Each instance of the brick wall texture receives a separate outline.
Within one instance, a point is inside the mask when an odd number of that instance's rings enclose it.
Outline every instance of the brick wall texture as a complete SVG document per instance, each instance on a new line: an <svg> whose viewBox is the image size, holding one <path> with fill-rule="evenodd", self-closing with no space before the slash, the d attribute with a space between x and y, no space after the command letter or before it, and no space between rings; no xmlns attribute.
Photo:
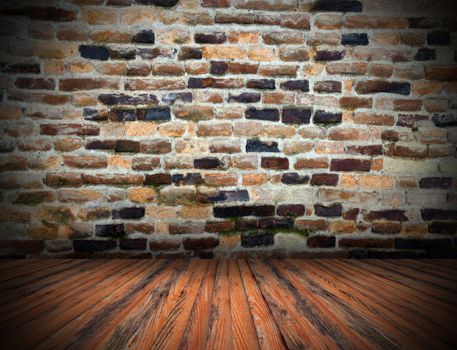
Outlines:
<svg viewBox="0 0 457 350"><path fill-rule="evenodd" d="M182 257L186 256L213 257L444 257L456 255L457 211L457 1L340 0L106 0L16 1L2 1L0 8L0 139L0 256Z"/></svg>

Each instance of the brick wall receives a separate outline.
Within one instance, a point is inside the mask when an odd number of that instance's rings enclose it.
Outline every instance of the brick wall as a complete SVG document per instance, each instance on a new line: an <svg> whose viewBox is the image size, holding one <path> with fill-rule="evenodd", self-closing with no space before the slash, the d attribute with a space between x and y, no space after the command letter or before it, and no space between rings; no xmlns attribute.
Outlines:
<svg viewBox="0 0 457 350"><path fill-rule="evenodd" d="M455 255L457 224L457 128L456 1L300 0L113 0L2 1L0 12L1 57L0 254L4 256L242 256L422 257Z"/></svg>

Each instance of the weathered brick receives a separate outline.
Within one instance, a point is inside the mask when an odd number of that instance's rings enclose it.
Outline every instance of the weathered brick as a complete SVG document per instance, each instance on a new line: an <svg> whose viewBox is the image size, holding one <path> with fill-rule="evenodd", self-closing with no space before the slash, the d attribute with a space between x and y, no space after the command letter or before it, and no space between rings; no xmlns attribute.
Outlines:
<svg viewBox="0 0 457 350"><path fill-rule="evenodd" d="M234 95L230 94L227 100L227 102L231 102L248 103L252 103L259 102L262 96L258 93L244 92L238 95Z"/></svg>
<svg viewBox="0 0 457 350"><path fill-rule="evenodd" d="M283 173L281 177L281 182L284 184L305 184L309 182L309 176L305 175L304 176L300 175L297 173Z"/></svg>
<svg viewBox="0 0 457 350"><path fill-rule="evenodd" d="M316 124L321 124L340 123L342 120L342 113L339 112L337 113L328 112L323 110L316 110L314 114L313 121Z"/></svg>
<svg viewBox="0 0 457 350"><path fill-rule="evenodd" d="M213 210L214 216L218 218L231 217L256 216L273 216L275 212L275 207L272 205L255 205L249 206L245 205L243 206L229 206L221 207L215 206Z"/></svg>
<svg viewBox="0 0 457 350"><path fill-rule="evenodd" d="M332 159L331 161L330 170L333 171L361 171L363 172L370 171L371 165L371 161L369 160L355 159Z"/></svg>
<svg viewBox="0 0 457 350"><path fill-rule="evenodd" d="M246 152L279 152L278 145L278 143L273 141L263 141L256 139L248 139L246 143Z"/></svg>
<svg viewBox="0 0 457 350"><path fill-rule="evenodd" d="M275 89L275 81L272 79L252 79L247 81L246 86L247 88L264 90L271 89Z"/></svg>
<svg viewBox="0 0 457 350"><path fill-rule="evenodd" d="M404 210L394 209L390 209L392 210L386 210L370 211L363 217L368 221L380 220L397 221L408 221L408 219L404 213Z"/></svg>
<svg viewBox="0 0 457 350"><path fill-rule="evenodd" d="M151 30L141 30L133 35L132 38L132 42L136 43L145 44L154 44L155 42L155 35L153 31Z"/></svg>
<svg viewBox="0 0 457 350"><path fill-rule="evenodd" d="M309 84L308 80L291 80L283 82L280 84L280 88L284 90L299 90L305 92L309 91Z"/></svg>
<svg viewBox="0 0 457 350"><path fill-rule="evenodd" d="M202 59L203 55L201 48L191 47L181 47L178 55L178 59L181 60L185 60Z"/></svg>
<svg viewBox="0 0 457 350"><path fill-rule="evenodd" d="M251 232L244 234L241 235L241 245L246 248L250 248L254 247L263 246L273 245L274 243L274 239L272 234L268 233L264 233L261 231L257 232Z"/></svg>
<svg viewBox="0 0 457 350"><path fill-rule="evenodd" d="M211 33L195 33L194 36L194 40L196 43L205 44L221 44L225 42L226 42L227 38L226 34L223 32L215 32Z"/></svg>
<svg viewBox="0 0 457 350"><path fill-rule="evenodd" d="M334 236L314 235L307 239L307 244L309 247L316 248L330 248L335 247L336 239Z"/></svg>
<svg viewBox="0 0 457 350"><path fill-rule="evenodd" d="M225 74L228 69L229 66L227 62L221 61L211 61L210 64L210 73L216 75L221 75Z"/></svg>
<svg viewBox="0 0 457 350"><path fill-rule="evenodd" d="M347 34L342 34L341 43L343 45L349 45L353 46L360 45L368 45L369 43L368 37L366 33L349 33Z"/></svg>
<svg viewBox="0 0 457 350"><path fill-rule="evenodd" d="M264 109L250 108L245 111L245 118L248 119L255 119L269 121L279 121L279 111L276 109Z"/></svg>
<svg viewBox="0 0 457 350"><path fill-rule="evenodd" d="M336 174L319 173L317 174L313 174L311 178L311 185L316 186L336 186L338 183L339 176Z"/></svg>
<svg viewBox="0 0 457 350"><path fill-rule="evenodd" d="M362 2L355 0L340 0L336 1L330 0L316 0L313 4L310 11L321 12L362 12Z"/></svg>
<svg viewBox="0 0 457 350"><path fill-rule="evenodd" d="M356 84L355 89L359 94L382 93L382 92L387 93L391 93L405 95L410 95L410 83L396 82L390 82L378 80L370 80L368 81L361 81Z"/></svg>
<svg viewBox="0 0 457 350"><path fill-rule="evenodd" d="M124 236L125 234L125 225L123 224L105 224L101 225L96 225L95 228L95 235L101 237L115 237Z"/></svg>
<svg viewBox="0 0 457 350"><path fill-rule="evenodd" d="M441 46L449 45L450 41L450 36L448 32L440 31L432 31L427 34L427 41L428 45Z"/></svg>
<svg viewBox="0 0 457 350"><path fill-rule="evenodd" d="M310 121L312 110L309 108L283 108L281 121L286 124L308 124Z"/></svg>

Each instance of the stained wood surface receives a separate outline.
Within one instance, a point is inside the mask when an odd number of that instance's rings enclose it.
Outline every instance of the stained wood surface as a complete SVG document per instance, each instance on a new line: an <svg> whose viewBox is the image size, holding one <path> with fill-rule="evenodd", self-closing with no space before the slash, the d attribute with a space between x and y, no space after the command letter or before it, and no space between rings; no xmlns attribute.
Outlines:
<svg viewBox="0 0 457 350"><path fill-rule="evenodd" d="M248 260L7 260L0 265L0 349L7 349L266 349L457 349L457 261L449 260Z"/></svg>

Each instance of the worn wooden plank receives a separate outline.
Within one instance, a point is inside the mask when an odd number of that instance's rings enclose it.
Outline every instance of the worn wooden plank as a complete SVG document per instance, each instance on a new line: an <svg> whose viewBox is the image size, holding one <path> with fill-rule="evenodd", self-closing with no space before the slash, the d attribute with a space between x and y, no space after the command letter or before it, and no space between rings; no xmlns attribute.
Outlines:
<svg viewBox="0 0 457 350"><path fill-rule="evenodd" d="M121 269L114 274L107 276L93 288L80 293L76 297L64 304L59 305L59 307L54 308L49 312L41 316L36 318L10 333L7 338L15 348L27 348L38 344L72 320L76 318L84 311L91 308L95 304L118 288L138 274L134 266L140 262L136 262Z"/></svg>
<svg viewBox="0 0 457 350"><path fill-rule="evenodd" d="M282 335L271 311L261 292L261 291L246 261L244 260L239 260L239 266L245 290L248 297L249 308L253 318L260 346L263 349L285 349L287 348Z"/></svg>
<svg viewBox="0 0 457 350"><path fill-rule="evenodd" d="M376 303L376 309L382 308L392 321L400 325L411 334L416 334L429 347L437 346L444 349L449 348L449 344L439 336L436 335L441 333L441 329L430 323L425 326L422 320L419 320L417 314L413 308L408 309L408 304L400 303L392 294L394 290L387 291L390 294L383 293L381 284L374 285L370 283L368 276L361 278L350 270L353 266L347 266L347 263L341 264L336 260L331 262L323 262L324 265L334 271L345 270L344 278L350 280L352 289L356 289L361 288L366 295L369 296L372 301ZM438 334L429 329L439 330Z"/></svg>
<svg viewBox="0 0 457 350"><path fill-rule="evenodd" d="M230 303L231 319L234 348L237 349L250 349L254 350L260 348L260 346L250 310L249 305L243 283L241 277L237 260L229 260L229 288L228 292L230 297Z"/></svg>
<svg viewBox="0 0 457 350"><path fill-rule="evenodd" d="M233 341L233 335L232 331L230 307L230 297L227 292L229 288L228 279L228 261L224 259L219 261L218 270L217 268L215 287L211 308L209 337L206 347L208 349L217 349L226 350L234 348Z"/></svg>
<svg viewBox="0 0 457 350"><path fill-rule="evenodd" d="M201 283L204 275L208 270L209 265L208 261L202 261L199 265L194 268L193 274L186 285L180 292L178 299L174 303L163 324L158 327L159 331L152 345L146 344L148 348L160 350L161 349L178 349L181 342L197 295L200 290Z"/></svg>
<svg viewBox="0 0 457 350"><path fill-rule="evenodd" d="M255 260L249 260L249 264L264 297L273 313L278 324L281 324L281 332L288 347L293 349L300 348L320 348L337 349L338 345L333 338L326 334L325 330L317 328L302 312L298 311L300 306L293 294L289 291L289 287L284 282L280 280L276 273L269 268L263 261Z"/></svg>
<svg viewBox="0 0 457 350"><path fill-rule="evenodd" d="M194 302L193 308L182 337L181 342L177 348L179 349L194 350L204 350L206 347L207 340L209 336L209 327L211 311L211 304L213 297L216 275L219 260L212 260L208 272L204 277L198 294Z"/></svg>

